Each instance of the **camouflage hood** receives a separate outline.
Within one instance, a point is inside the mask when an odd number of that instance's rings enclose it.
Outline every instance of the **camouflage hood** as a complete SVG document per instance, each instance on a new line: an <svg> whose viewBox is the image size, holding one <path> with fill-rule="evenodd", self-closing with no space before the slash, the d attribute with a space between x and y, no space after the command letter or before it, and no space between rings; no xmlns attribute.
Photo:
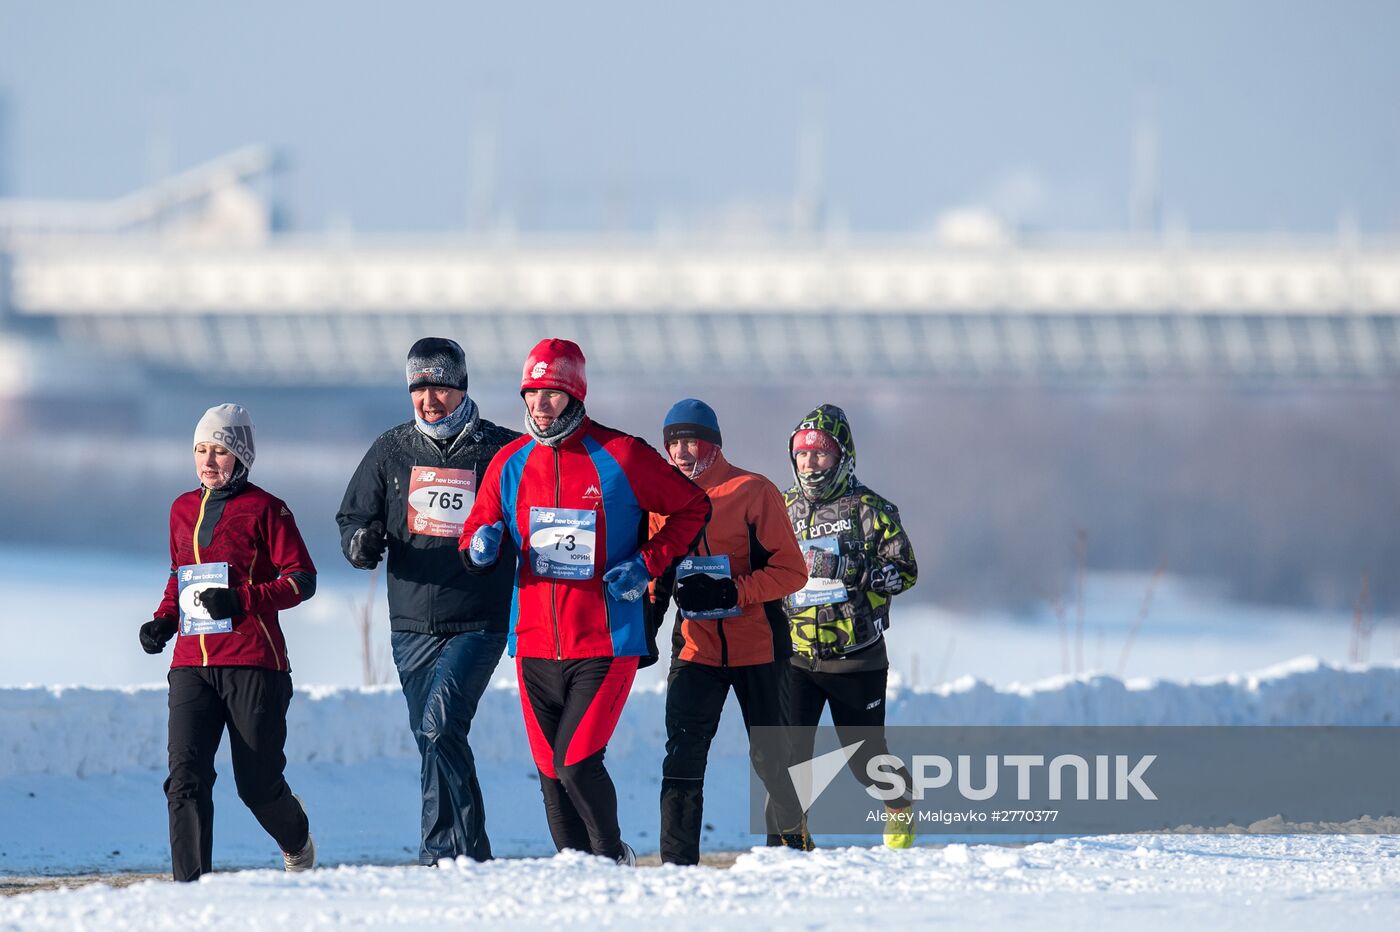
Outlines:
<svg viewBox="0 0 1400 932"><path fill-rule="evenodd" d="M856 450L849 422L843 410L835 405L823 404L809 412L797 425L790 436L788 446L789 458L797 488L808 501L828 501L846 493L857 481L854 474L856 458ZM800 433L814 429L822 431L833 437L841 450L840 460L833 468L803 477L797 474L793 444Z"/></svg>

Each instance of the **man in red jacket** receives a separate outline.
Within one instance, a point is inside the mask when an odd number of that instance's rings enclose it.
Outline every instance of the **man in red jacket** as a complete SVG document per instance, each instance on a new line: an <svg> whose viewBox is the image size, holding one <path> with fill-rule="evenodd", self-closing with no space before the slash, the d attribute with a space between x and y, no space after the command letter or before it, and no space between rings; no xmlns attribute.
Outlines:
<svg viewBox="0 0 1400 932"><path fill-rule="evenodd" d="M602 762L606 744L615 728L641 658L650 652L644 595L648 585L694 545L709 518L707 495L640 439L591 421L583 407L587 387L583 352L570 340L546 339L537 344L525 362L520 390L527 408L526 436L504 447L489 464L459 542L467 568L484 572L497 562L504 532L510 533L519 552L507 650L516 659L524 717L552 836L557 848L581 850L633 864L633 850L620 839L615 788ZM648 537L648 512L669 516L665 529Z"/></svg>
<svg viewBox="0 0 1400 932"><path fill-rule="evenodd" d="M317 573L290 511L283 502L247 480L254 457L254 432L249 414L241 405L225 404L207 410L194 432L194 456L200 488L178 496L170 514L170 578L154 618L140 627L140 642L147 653L159 653L178 631L169 675L168 776L166 783L174 880L192 881L211 870L214 760L223 732L227 727L238 795L281 848L285 869L298 872L314 866L315 850L304 809L284 780L286 716L292 694L290 668L278 614L314 595Z"/></svg>

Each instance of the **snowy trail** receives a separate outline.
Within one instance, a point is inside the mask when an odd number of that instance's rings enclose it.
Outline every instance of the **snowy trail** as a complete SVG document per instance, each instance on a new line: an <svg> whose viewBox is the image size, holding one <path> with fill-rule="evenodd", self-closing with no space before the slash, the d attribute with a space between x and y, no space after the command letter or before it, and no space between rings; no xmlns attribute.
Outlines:
<svg viewBox="0 0 1400 932"><path fill-rule="evenodd" d="M881 848L824 849L809 854L761 849L740 857L732 868L621 868L577 853L543 859L447 864L444 869L340 867L294 877L269 870L212 875L191 886L151 881L119 890L104 886L20 895L0 901L0 928L177 929L397 927L476 928L605 925L620 928L719 928L739 923L806 928L965 925L988 929L1034 926L1039 930L1082 929L1110 917L1113 924L1132 929L1230 928L1390 930L1400 918L1400 840L1390 836L1296 837L1115 836L1088 840L1064 840L1017 849L985 845L891 851Z"/></svg>

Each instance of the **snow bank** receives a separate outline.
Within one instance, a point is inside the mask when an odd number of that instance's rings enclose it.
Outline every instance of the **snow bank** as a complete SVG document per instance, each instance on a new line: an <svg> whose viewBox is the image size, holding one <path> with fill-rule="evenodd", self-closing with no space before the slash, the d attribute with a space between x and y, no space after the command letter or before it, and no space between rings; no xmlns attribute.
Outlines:
<svg viewBox="0 0 1400 932"><path fill-rule="evenodd" d="M969 677L931 691L894 690L889 697L889 722L902 724L965 725L1400 725L1400 663L1332 667L1314 658L1302 658L1258 672L1182 682L1148 679L1123 681L1109 676L1059 677L1037 683L998 688Z"/></svg>
<svg viewBox="0 0 1400 932"><path fill-rule="evenodd" d="M1279 724L1400 725L1400 663L1338 668L1308 658L1255 674L1181 683L1104 677L1064 678L1002 689L969 678L931 691L892 687L888 697L891 724L1275 725ZM0 778L24 773L81 777L166 768L166 689L153 686L119 689L32 687L0 689ZM355 764L378 759L416 756L403 699L396 686L359 689L302 687L293 701L289 718L288 756L291 763ZM528 763L517 690L500 681L486 692L471 728L472 746L480 761ZM658 689L636 689L609 750L609 762L656 756L664 741L664 693ZM737 716L728 714L712 749L712 758L747 753Z"/></svg>

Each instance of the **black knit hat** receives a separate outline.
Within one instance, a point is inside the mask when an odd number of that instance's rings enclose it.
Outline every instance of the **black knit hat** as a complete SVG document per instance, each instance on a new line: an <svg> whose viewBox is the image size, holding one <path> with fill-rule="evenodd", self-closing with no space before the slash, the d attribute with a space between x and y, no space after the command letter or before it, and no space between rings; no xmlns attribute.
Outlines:
<svg viewBox="0 0 1400 932"><path fill-rule="evenodd" d="M460 345L451 339L438 337L425 337L414 343L407 356L406 375L409 390L413 391L428 386L437 386L458 389L466 392L468 385L468 375L464 353Z"/></svg>

